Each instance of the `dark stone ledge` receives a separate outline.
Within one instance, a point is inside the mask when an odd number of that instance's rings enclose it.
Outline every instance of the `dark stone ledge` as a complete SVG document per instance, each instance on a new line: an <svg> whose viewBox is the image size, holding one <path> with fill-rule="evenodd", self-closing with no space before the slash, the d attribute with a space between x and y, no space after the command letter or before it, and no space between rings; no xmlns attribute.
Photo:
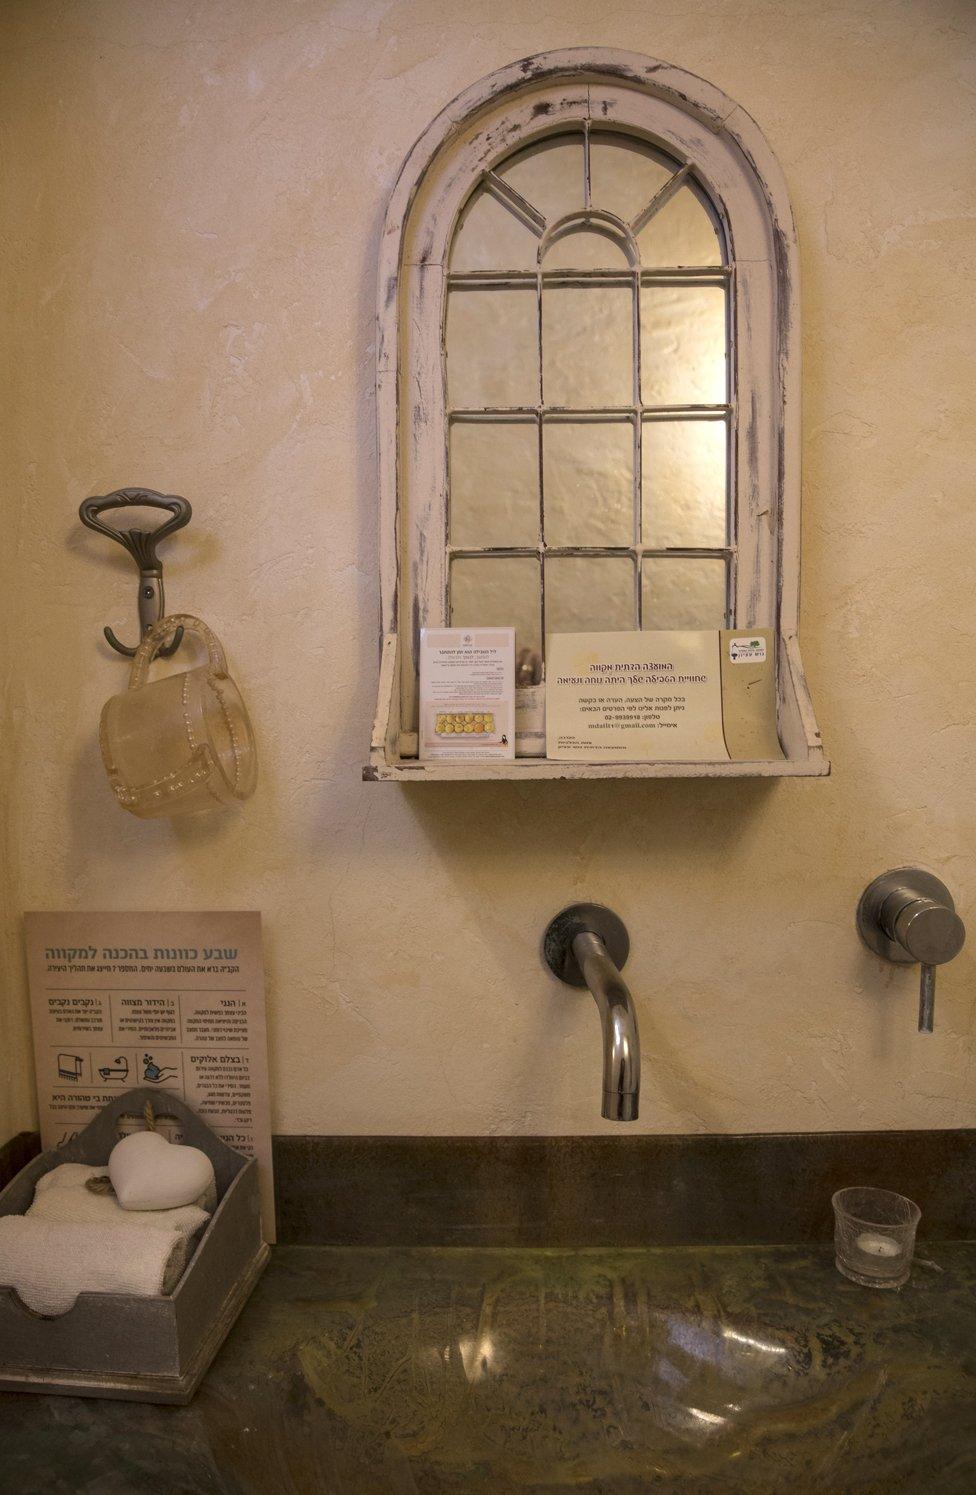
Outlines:
<svg viewBox="0 0 976 1495"><path fill-rule="evenodd" d="M16 1135L0 1147L0 1189L4 1188L9 1181L40 1152L40 1138L36 1132L25 1131Z"/></svg>
<svg viewBox="0 0 976 1495"><path fill-rule="evenodd" d="M976 1238L976 1129L785 1134L571 1137L382 1137L276 1136L275 1167L281 1243L341 1246L653 1246L727 1244L796 1244L830 1240L832 1233L831 1193L853 1183L891 1188L914 1199L923 1210L919 1237L940 1240Z"/></svg>
<svg viewBox="0 0 976 1495"><path fill-rule="evenodd" d="M802 1244L832 1238L831 1193L854 1183L892 1188L913 1198L922 1209L921 1240L976 1239L976 1129L792 1134L540 1137L388 1137L278 1136L273 1139L280 1242L340 1246L645 1246L733 1244ZM0 1147L0 1188L40 1150L38 1134L24 1131Z"/></svg>

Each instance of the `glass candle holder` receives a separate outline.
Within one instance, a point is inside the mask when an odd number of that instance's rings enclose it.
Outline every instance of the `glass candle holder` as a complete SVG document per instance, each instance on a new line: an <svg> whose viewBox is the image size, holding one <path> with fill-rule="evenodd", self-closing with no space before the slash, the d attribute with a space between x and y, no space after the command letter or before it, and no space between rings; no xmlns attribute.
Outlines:
<svg viewBox="0 0 976 1495"><path fill-rule="evenodd" d="M915 1232L922 1212L914 1202L892 1191L866 1187L854 1187L839 1190L832 1197L835 1219L835 1259L838 1270L849 1279L863 1286L890 1289L900 1288L909 1278L914 1248Z"/></svg>

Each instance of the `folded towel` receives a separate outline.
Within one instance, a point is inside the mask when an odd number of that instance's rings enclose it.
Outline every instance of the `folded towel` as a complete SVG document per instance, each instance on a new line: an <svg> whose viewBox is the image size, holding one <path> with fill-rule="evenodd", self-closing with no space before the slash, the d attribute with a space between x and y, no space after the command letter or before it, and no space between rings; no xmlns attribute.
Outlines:
<svg viewBox="0 0 976 1495"><path fill-rule="evenodd" d="M94 1166L79 1164L61 1164L40 1177L35 1187L35 1194L54 1188L78 1188L86 1185L89 1179L109 1180L108 1166ZM212 1214L217 1204L215 1184L210 1186L186 1208L194 1207ZM176 1214L175 1210L159 1211L167 1217Z"/></svg>
<svg viewBox="0 0 976 1495"><path fill-rule="evenodd" d="M14 1215L0 1216L0 1284L14 1288L27 1307L45 1316L59 1316L72 1308L81 1291L119 1293L147 1297L171 1293L185 1266L189 1238L177 1230L148 1229L138 1233L118 1224L65 1223Z"/></svg>
<svg viewBox="0 0 976 1495"><path fill-rule="evenodd" d="M210 1218L206 1209L196 1204L165 1210L127 1211L120 1206L113 1194L95 1194L86 1187L88 1179L107 1177L106 1168L67 1163L60 1165L39 1178L36 1184L34 1201L25 1213L29 1216L51 1221L99 1224L117 1224L123 1227L178 1231L188 1238L196 1233Z"/></svg>

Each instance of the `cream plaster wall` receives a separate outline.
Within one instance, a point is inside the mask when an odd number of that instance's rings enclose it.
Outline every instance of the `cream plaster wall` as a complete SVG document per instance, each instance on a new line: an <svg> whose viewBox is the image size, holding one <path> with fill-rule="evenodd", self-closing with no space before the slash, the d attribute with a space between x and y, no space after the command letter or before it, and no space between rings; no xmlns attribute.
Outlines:
<svg viewBox="0 0 976 1495"><path fill-rule="evenodd" d="M972 460L974 6L964 0L581 0L7 0L2 9L4 176L3 296L9 361L3 398L3 762L6 784L0 1032L0 1138L33 1118L20 918L24 908L256 907L266 919L275 1127L285 1132L598 1132L599 1040L593 1005L544 975L536 951L547 916L578 895L609 902L629 923L645 1056L644 1131L976 1125L975 942L940 978L935 1036L914 1033L915 974L884 968L859 947L851 922L860 887L883 867L916 858L945 876L976 929L976 766ZM440 106L487 71L538 49L590 44L645 51L704 75L755 114L780 159L792 192L802 246L805 385L804 653L835 772L828 782L365 786L359 781L376 690L378 591L372 375L374 268L382 209L406 150ZM188 495L195 521L165 552L170 605L199 611L223 635L261 736L260 793L238 820L139 824L114 807L97 756L98 707L126 676L99 638L104 621L133 633L132 568L76 523L80 498L134 482Z"/></svg>

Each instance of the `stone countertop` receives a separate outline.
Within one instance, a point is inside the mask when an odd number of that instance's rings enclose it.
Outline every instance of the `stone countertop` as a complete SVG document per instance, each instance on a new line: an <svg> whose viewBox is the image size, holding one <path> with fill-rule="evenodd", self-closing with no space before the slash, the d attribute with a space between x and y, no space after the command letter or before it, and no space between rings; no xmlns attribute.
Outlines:
<svg viewBox="0 0 976 1495"><path fill-rule="evenodd" d="M976 1488L976 1243L920 1245L912 1278L901 1292L866 1291L838 1276L826 1247L730 1247L603 1250L280 1248L190 1407L174 1408L66 1397L0 1394L0 1488L24 1495L266 1495L444 1495L479 1491L487 1495L637 1495L646 1491L824 1492L970 1492Z"/></svg>

